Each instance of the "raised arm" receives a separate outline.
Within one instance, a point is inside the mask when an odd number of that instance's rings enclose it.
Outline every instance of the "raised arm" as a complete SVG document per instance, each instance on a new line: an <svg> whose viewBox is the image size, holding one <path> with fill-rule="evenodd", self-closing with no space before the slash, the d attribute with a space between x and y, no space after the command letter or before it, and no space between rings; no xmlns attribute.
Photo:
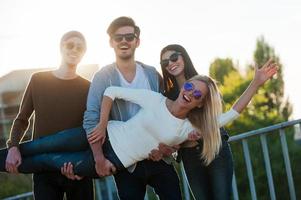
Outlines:
<svg viewBox="0 0 301 200"><path fill-rule="evenodd" d="M269 59L259 70L257 66L255 66L255 74L253 79L246 90L244 92L240 97L234 104L232 107L233 109L239 113L241 113L243 110L248 104L257 91L260 86L261 86L274 75L276 74L278 69L276 63L274 63L272 59Z"/></svg>
<svg viewBox="0 0 301 200"><path fill-rule="evenodd" d="M272 61L272 59L269 59L259 70L257 66L255 66L255 74L253 79L246 90L243 93L237 101L233 104L232 109L225 113L222 113L218 118L218 122L220 127L221 127L232 121L238 117L239 115L248 104L252 98L256 93L259 87L263 85L270 78L277 73L278 67L277 69L277 64ZM187 133L189 133L193 134L190 129L192 128L192 126L187 120Z"/></svg>
<svg viewBox="0 0 301 200"><path fill-rule="evenodd" d="M277 64L272 61L272 59L271 59L265 63L259 70L257 66L255 66L255 74L253 79L246 90L243 93L237 101L233 104L232 109L231 109L227 112L220 115L218 119L220 127L221 127L234 120L235 120L248 104L252 98L256 93L259 87L263 85L270 78L277 73Z"/></svg>

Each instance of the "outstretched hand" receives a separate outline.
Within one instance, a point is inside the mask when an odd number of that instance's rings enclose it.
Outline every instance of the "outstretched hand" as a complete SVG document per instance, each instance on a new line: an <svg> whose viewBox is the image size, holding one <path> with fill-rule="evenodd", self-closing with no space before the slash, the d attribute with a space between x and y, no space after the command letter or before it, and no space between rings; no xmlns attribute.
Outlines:
<svg viewBox="0 0 301 200"><path fill-rule="evenodd" d="M239 113L241 113L251 100L252 98L256 93L256 92L260 86L261 86L269 79L274 75L276 74L278 69L278 65L271 59L270 59L259 69L255 64L255 73L254 77L252 81L244 92L238 100L233 106L233 109Z"/></svg>
<svg viewBox="0 0 301 200"><path fill-rule="evenodd" d="M278 69L278 65L271 58L259 69L257 65L255 65L255 73L253 81L259 86L263 85L264 83L274 75L277 73Z"/></svg>

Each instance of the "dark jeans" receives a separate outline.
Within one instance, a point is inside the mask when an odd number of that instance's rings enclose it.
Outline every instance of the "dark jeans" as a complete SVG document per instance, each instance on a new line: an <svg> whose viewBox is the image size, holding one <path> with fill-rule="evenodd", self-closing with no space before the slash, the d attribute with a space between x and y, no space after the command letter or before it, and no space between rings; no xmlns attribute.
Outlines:
<svg viewBox="0 0 301 200"><path fill-rule="evenodd" d="M72 162L74 173L81 176L99 178L95 170L95 164L92 152L87 141L86 134L83 128L80 127L76 128L65 130L53 135L48 136L32 141L20 144L20 151L22 155L22 164L18 168L19 172L24 173L38 173L48 171L52 172L59 171L65 162ZM125 169L114 152L108 139L107 139L103 145L103 150L105 157L113 163L118 170ZM0 171L5 171L5 162L7 154L7 149L2 149L0 152Z"/></svg>
<svg viewBox="0 0 301 200"><path fill-rule="evenodd" d="M178 176L173 166L162 161L163 160L156 162L148 160L144 160L139 162L138 161L136 168L133 173L130 173L126 170L121 171L114 175L116 185L118 189L118 195L121 200L143 200L145 195L146 189L146 185L152 186L160 198L160 200L182 200Z"/></svg>
<svg viewBox="0 0 301 200"><path fill-rule="evenodd" d="M231 151L226 137L222 137L222 147L219 153L215 159L206 167L201 159L200 159L202 147L201 142L198 146L191 148L182 148L181 151L182 160L184 165L185 171L189 184L194 195L196 200L229 200L231 196L231 192L233 169L233 163Z"/></svg>
<svg viewBox="0 0 301 200"><path fill-rule="evenodd" d="M74 181L67 178L61 174L56 172L47 172L43 173L33 174L33 184L34 196L35 200L63 200L64 194L65 193L68 200L93 200L94 198L93 186L93 182L91 178L86 177L81 180L77 181L77 180Z"/></svg>

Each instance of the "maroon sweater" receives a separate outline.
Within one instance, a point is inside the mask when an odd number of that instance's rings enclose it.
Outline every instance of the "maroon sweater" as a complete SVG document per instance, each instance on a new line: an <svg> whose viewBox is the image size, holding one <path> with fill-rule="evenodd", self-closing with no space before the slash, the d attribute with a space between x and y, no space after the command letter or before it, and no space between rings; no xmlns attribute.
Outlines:
<svg viewBox="0 0 301 200"><path fill-rule="evenodd" d="M32 137L34 139L52 134L65 129L81 126L82 124L84 112L86 109L86 103L90 82L87 80L79 76L76 78L69 80L60 79L54 76L51 71L46 71L33 74L24 94L17 117L14 121L11 131L9 140L7 141L8 147L17 146L22 138L28 127L30 118L33 113L34 117L34 128Z"/></svg>

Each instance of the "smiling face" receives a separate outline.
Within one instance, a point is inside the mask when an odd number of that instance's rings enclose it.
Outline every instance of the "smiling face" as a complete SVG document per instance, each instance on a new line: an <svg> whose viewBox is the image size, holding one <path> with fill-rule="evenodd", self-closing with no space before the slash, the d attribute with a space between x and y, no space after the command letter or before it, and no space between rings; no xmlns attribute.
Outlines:
<svg viewBox="0 0 301 200"><path fill-rule="evenodd" d="M130 26L125 26L118 28L115 32L111 37L110 40L110 44L111 46L114 50L117 58L121 59L126 60L133 58L134 58L134 54L136 49L139 45L140 44L140 40L136 35L134 32L134 27Z"/></svg>
<svg viewBox="0 0 301 200"><path fill-rule="evenodd" d="M165 70L171 75L175 77L182 76L184 76L184 68L185 66L183 58L180 52L172 51L173 50L169 50L162 54L161 61L162 68L163 67L165 67Z"/></svg>
<svg viewBox="0 0 301 200"><path fill-rule="evenodd" d="M78 37L70 37L61 43L61 48L62 62L68 64L66 65L70 65L74 66L78 64L81 60L86 50L86 45L84 40Z"/></svg>
<svg viewBox="0 0 301 200"><path fill-rule="evenodd" d="M191 110L197 107L202 107L204 104L205 99L209 92L209 90L207 85L205 82L196 80L192 80L190 81L185 83L181 89L180 93L176 101L178 102L180 106L189 110Z"/></svg>

